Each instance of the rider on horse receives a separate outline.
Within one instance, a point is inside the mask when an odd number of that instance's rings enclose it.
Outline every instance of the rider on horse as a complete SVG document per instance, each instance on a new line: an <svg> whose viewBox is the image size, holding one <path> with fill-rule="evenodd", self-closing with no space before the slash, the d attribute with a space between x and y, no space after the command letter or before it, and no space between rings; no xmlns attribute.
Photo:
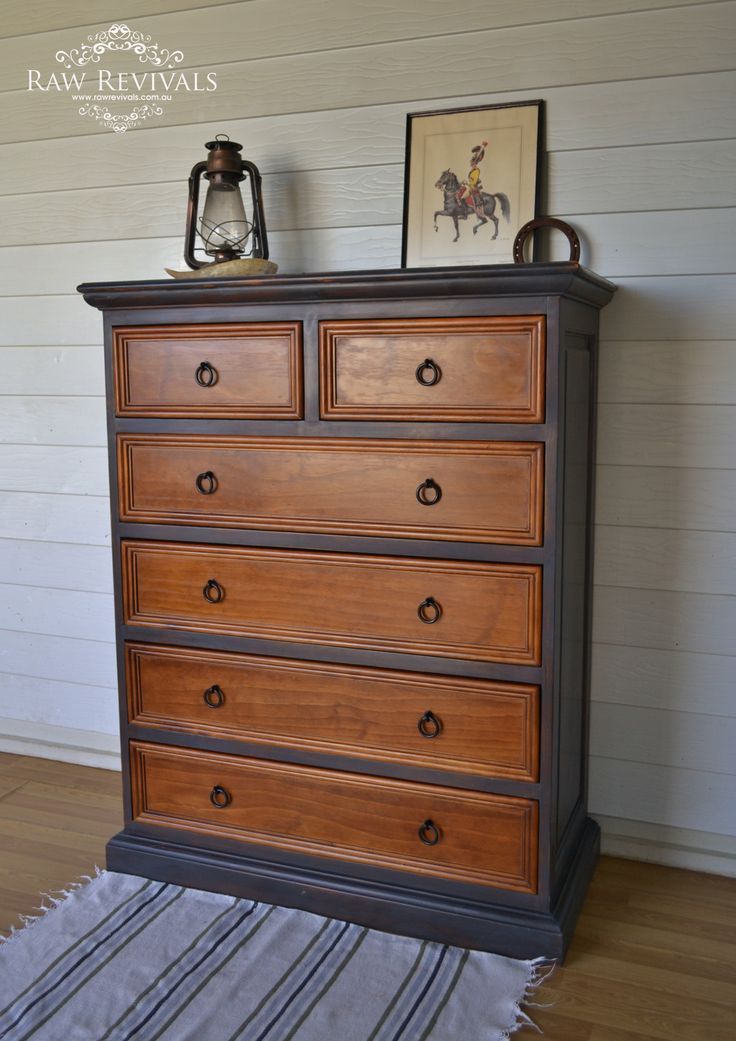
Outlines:
<svg viewBox="0 0 736 1041"><path fill-rule="evenodd" d="M483 202L481 193L482 185L480 179L479 163L483 160L488 142L483 140L481 144L474 146L471 151L471 167L467 179L462 183L457 195L458 201L465 203L470 210L474 210L479 218L483 218Z"/></svg>

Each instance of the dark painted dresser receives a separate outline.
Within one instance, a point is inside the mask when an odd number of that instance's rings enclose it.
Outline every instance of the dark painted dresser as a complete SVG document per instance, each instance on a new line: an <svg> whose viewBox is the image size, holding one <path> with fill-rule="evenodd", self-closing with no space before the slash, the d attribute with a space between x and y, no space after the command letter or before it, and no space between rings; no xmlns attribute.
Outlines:
<svg viewBox="0 0 736 1041"><path fill-rule="evenodd" d="M391 931L520 956L561 956L568 943L597 854L598 830L585 811L590 627L592 469L598 314L615 287L577 265L564 263L224 280L84 284L79 290L104 316L126 826L108 845L109 868L302 908Z"/></svg>

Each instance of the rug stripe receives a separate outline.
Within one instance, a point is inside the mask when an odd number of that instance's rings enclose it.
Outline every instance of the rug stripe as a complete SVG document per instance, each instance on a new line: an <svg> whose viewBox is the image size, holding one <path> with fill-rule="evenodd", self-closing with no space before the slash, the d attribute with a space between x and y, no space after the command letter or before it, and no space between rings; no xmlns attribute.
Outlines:
<svg viewBox="0 0 736 1041"><path fill-rule="evenodd" d="M26 1004L9 1026L10 1031L15 1029L36 1005L47 997L77 971L82 964L117 933L123 932L134 919L151 905L155 903L168 887L168 884L161 884L155 892L144 900L118 924L83 953L78 956L76 960L44 990ZM79 954L79 944L76 949Z"/></svg>
<svg viewBox="0 0 736 1041"><path fill-rule="evenodd" d="M409 1032L413 1041L420 1038L438 1005L442 999L456 972L463 951L453 948L448 948L447 954L441 967L426 993L419 1003L410 1020Z"/></svg>
<svg viewBox="0 0 736 1041"><path fill-rule="evenodd" d="M432 973L433 969L441 955L441 949L438 944L427 942L426 947L426 952L417 972L413 975L400 1000L386 1020L380 1033L376 1036L376 1041L391 1041L410 1008L412 1008L417 997Z"/></svg>
<svg viewBox="0 0 736 1041"><path fill-rule="evenodd" d="M158 1041L173 1023L186 1009L202 990L206 988L223 967L230 962L263 926L277 908L273 906L264 905L261 911L265 911L242 940L241 939L231 953L228 960L217 967L201 982L195 987L159 1030L146 1041Z"/></svg>
<svg viewBox="0 0 736 1041"><path fill-rule="evenodd" d="M417 1011L434 982L443 964L449 949L447 945L443 945L435 965L429 977L426 981L420 993L415 1000L411 1008L398 1029L394 1034L391 1041L399 1041L411 1020Z"/></svg>
<svg viewBox="0 0 736 1041"><path fill-rule="evenodd" d="M132 901L139 897L153 884L151 880L146 880L141 887L115 907L86 933L80 937L69 947L62 952L55 960L4 1008L0 1012L0 1026L2 1026L2 1019L13 1007L35 987L49 976L64 960L69 958L82 945L116 916ZM98 881L96 879L88 885L93 885Z"/></svg>
<svg viewBox="0 0 736 1041"><path fill-rule="evenodd" d="M469 950L464 950L449 985L437 1004L434 1012L430 1019L429 1024L419 1039L419 1041L427 1041L435 1027L438 1021L440 1016L446 1007L457 986L470 954Z"/></svg>
<svg viewBox="0 0 736 1041"><path fill-rule="evenodd" d="M347 966L358 951L369 932L365 927L360 934L351 950L345 955L331 976L318 992L289 1032L283 1037L282 1041L292 1041L297 1031L307 1019L318 1004L332 988Z"/></svg>
<svg viewBox="0 0 736 1041"><path fill-rule="evenodd" d="M134 1012L141 1012L150 994L163 982L167 975L184 964L188 956L202 940L206 936L216 927L223 917L229 914L241 901L235 898L232 904L227 907L218 914L194 937L190 943L173 961L169 962L155 979L141 992L137 994L133 1000L98 1041L109 1041L110 1035Z"/></svg>
<svg viewBox="0 0 736 1041"><path fill-rule="evenodd" d="M417 972L427 950L428 941L424 940L421 944L415 960L388 1004L369 1037L366 1041L376 1041L379 1033L403 996L407 987Z"/></svg>
<svg viewBox="0 0 736 1041"><path fill-rule="evenodd" d="M236 920L232 925L226 925L225 929L203 953L185 970L181 971L178 979L135 1027L129 1029L122 1041L130 1041L143 1027L147 1025L191 975L213 956L232 935L258 908L259 904L251 904ZM215 973L230 958L227 954L225 959L221 960L217 967ZM236 906L241 905L243 901L239 900Z"/></svg>
<svg viewBox="0 0 736 1041"><path fill-rule="evenodd" d="M242 1036L244 1030L250 1026L257 1024L259 1017L268 1014L268 1008L276 999L279 992L299 968L312 949L318 945L329 931L334 933L335 921L325 920L321 926L277 981L264 996L253 1011L230 1036L226 1041L235 1041Z"/></svg>
<svg viewBox="0 0 736 1041"><path fill-rule="evenodd" d="M335 952L339 949L347 935L356 928L348 923L342 923L342 927L339 932L326 951L322 952L315 963L309 970L306 976L295 987L290 995L283 1001L281 1006L266 1026L254 1041L264 1041L286 1013L294 1001L306 994L310 994L313 988L309 987L309 983L318 984L329 969L329 965Z"/></svg>
<svg viewBox="0 0 736 1041"><path fill-rule="evenodd" d="M96 963L93 968L71 991L67 991L56 1006L52 1009L17 1041L28 1041L32 1034L61 1011L69 1002L84 987L141 933L155 921L177 901L185 893L181 887L178 890L162 907L157 910L133 931L128 933L115 949L101 961ZM170 889L170 885L166 885L163 889Z"/></svg>

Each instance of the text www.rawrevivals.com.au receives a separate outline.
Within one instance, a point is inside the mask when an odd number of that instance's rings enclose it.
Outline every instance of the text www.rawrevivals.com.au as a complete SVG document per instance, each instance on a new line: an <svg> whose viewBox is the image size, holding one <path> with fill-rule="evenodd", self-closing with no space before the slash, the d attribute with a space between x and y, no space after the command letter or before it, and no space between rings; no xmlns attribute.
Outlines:
<svg viewBox="0 0 736 1041"><path fill-rule="evenodd" d="M108 102L123 101L131 101L135 102L146 101L168 101L172 100L172 96L167 94L152 94L148 95L128 94L80 94L78 95L72 95L73 100L81 102L100 101Z"/></svg>

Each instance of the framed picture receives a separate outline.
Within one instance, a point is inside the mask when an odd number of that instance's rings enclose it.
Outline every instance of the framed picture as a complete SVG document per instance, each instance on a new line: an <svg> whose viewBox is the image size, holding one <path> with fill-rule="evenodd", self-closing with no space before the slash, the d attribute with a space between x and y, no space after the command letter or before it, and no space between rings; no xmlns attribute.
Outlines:
<svg viewBox="0 0 736 1041"><path fill-rule="evenodd" d="M541 176L543 100L434 112L410 113L407 118L402 256L402 267L411 267L511 263L514 238L521 227L536 216Z"/></svg>

